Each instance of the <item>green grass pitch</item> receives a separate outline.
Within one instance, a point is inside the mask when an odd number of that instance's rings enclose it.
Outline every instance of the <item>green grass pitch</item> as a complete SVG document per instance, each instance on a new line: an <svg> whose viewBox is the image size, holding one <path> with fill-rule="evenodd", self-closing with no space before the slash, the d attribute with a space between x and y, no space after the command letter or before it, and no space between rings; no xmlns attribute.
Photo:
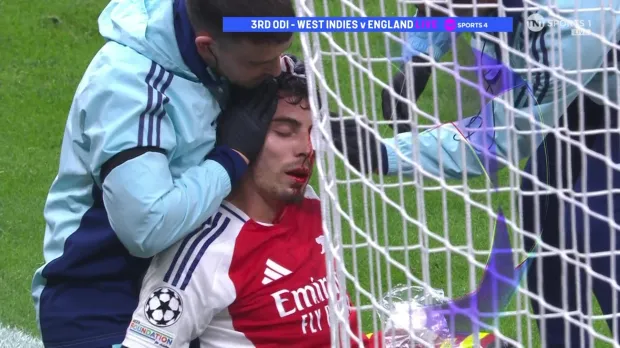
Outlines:
<svg viewBox="0 0 620 348"><path fill-rule="evenodd" d="M44 231L43 208L47 192L57 170L60 146L67 115L74 91L88 63L103 42L98 32L96 19L107 1L100 0L14 1L0 0L0 123L0 236L0 324L19 328L38 336L30 292L33 271L42 264L42 244ZM358 228L367 232L382 249L410 246L390 251L390 257L406 266L415 277L430 279L430 285L456 297L469 293L479 279L483 270L471 266L467 257L444 251L433 251L445 244L425 237L425 233L413 224L405 223L399 209L381 204L381 197L370 192L357 182L350 185L340 184L339 189L342 209L352 216ZM417 192L408 178L402 191L398 188L399 178L385 179L385 194L429 230L447 239L452 246L476 251L474 258L484 264L490 245L490 219L485 211L470 205L459 195L435 189L440 183L426 178L423 184L426 189ZM364 244L365 240L344 221L342 231L347 242L356 245L346 251L346 265L357 281L347 285L353 301L369 305L368 297L358 294L355 285L381 296L389 286L407 282L404 273L386 262L385 256ZM337 69L340 97L348 107L357 106L360 113L379 114L379 88L375 86L372 94L370 80L360 75L358 70L351 70L346 58L325 57L324 64L331 87L335 83L333 71ZM435 93L430 84L418 105L432 114L435 107L443 122L457 119L457 85L454 78L447 73L437 72ZM366 40L362 34L338 34L334 39L344 47L348 39L352 49L374 57L399 56L400 48L396 42L386 42L381 34L369 34ZM529 346L537 346L538 338L534 320L522 315L503 318L500 323L501 332ZM508 192L493 196L492 202L487 202L487 194L470 195L472 199L494 209L501 204L509 220L518 221L515 205ZM368 16L398 16L396 1L367 0L364 9ZM480 99L474 90L463 85L460 94L463 117L478 112ZM473 58L465 38L458 41L458 59L461 64L471 65ZM325 0L330 16L357 15L350 12L343 13L341 1ZM369 63L375 76L384 81L389 81L386 63ZM509 311L529 312L529 307L525 298L512 301ZM470 179L469 186L478 189L485 188L485 179ZM373 330L373 315L364 313L364 329ZM500 177L500 184L507 187L512 180L505 170ZM290 51L301 56L301 46L297 40ZM607 333L607 328L602 323L596 326L597 331ZM320 14L324 14L323 2L317 2ZM427 246L425 251L419 247L423 240ZM314 187L319 189L315 176ZM381 3L385 3L385 12L381 8Z"/></svg>

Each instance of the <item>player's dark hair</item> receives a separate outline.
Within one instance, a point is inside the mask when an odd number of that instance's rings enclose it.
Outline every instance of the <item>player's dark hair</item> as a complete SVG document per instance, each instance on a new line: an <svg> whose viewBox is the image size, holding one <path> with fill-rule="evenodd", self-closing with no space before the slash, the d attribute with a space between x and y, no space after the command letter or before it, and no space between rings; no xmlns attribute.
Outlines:
<svg viewBox="0 0 620 348"><path fill-rule="evenodd" d="M189 19L195 31L203 30L209 32L214 38L219 39L247 40L257 43L267 43L280 44L289 40L293 34L292 32L277 32L273 33L259 32L248 33L228 32L223 32L223 17L295 17L295 12L291 0L186 0L187 8Z"/></svg>
<svg viewBox="0 0 620 348"><path fill-rule="evenodd" d="M306 80L304 77L300 77L289 73L284 72L276 78L278 85L278 93L280 97L284 99L289 103L293 105L297 105L301 103L304 99L308 100L309 98L308 88Z"/></svg>

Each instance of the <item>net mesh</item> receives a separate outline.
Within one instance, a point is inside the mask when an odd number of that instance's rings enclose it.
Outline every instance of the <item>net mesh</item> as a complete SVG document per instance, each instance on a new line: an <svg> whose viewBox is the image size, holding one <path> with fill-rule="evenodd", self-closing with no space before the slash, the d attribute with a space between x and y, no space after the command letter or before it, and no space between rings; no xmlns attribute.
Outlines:
<svg viewBox="0 0 620 348"><path fill-rule="evenodd" d="M333 341L344 347L364 334L384 330L382 296L400 285L442 290L447 298L456 298L478 290L493 244L500 207L504 213L515 265L527 259L534 260L509 304L488 324L477 327L516 346L537 347L559 341L575 346L614 346L619 336L616 314L619 310L616 257L616 222L613 214L619 211L620 145L617 117L617 55L618 1L551 1L493 5L499 16L514 16L517 25L515 33L452 34L448 54L426 63L403 63L402 52L408 41L405 33L301 33L300 40L314 107L315 127L312 140L318 150L314 182L322 201L330 291L346 291L357 314L354 333L344 297L330 299L330 319ZM387 87L393 99L408 103L412 133L398 136L412 144L410 152L394 146L395 159L390 175L361 173L345 161L346 155L337 150L332 139L329 110L337 114L339 120L354 119L360 128L381 139L394 139L393 122L382 117L381 92ZM375 0L296 0L298 17L330 16L414 16L416 2ZM410 65L431 66L433 72L424 93L415 101ZM390 78L402 69L408 80L408 95L398 97ZM503 88L500 81L508 75L520 77L524 83ZM498 170L489 167L482 153L489 153ZM438 2L424 2L428 7L445 12ZM462 6L476 12L486 5ZM474 158L479 165L463 169Z"/></svg>

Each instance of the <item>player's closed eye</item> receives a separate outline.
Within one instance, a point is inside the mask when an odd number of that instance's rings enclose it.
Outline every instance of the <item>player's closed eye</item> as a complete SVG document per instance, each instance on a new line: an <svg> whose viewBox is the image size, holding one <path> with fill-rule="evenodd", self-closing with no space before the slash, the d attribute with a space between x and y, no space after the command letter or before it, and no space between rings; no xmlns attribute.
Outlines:
<svg viewBox="0 0 620 348"><path fill-rule="evenodd" d="M280 137L284 138L288 138L292 136L294 134L291 132L283 132L275 131L276 134Z"/></svg>
<svg viewBox="0 0 620 348"><path fill-rule="evenodd" d="M276 133L279 137L289 137L297 133L301 125L295 120L287 118L281 118L273 120L272 125L272 131Z"/></svg>
<svg viewBox="0 0 620 348"><path fill-rule="evenodd" d="M288 137L292 136L295 132L292 128L293 127L286 125L282 125L284 126L275 127L272 131L281 137Z"/></svg>

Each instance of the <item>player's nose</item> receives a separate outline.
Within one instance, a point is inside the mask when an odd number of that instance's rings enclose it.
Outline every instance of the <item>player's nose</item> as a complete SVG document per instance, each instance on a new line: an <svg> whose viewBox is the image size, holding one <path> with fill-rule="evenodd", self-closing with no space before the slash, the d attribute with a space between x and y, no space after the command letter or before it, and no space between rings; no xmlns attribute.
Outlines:
<svg viewBox="0 0 620 348"><path fill-rule="evenodd" d="M308 137L299 137L299 138L295 143L295 144L293 148L296 156L303 156L307 157L308 156L312 153L313 149L311 139L308 135Z"/></svg>

